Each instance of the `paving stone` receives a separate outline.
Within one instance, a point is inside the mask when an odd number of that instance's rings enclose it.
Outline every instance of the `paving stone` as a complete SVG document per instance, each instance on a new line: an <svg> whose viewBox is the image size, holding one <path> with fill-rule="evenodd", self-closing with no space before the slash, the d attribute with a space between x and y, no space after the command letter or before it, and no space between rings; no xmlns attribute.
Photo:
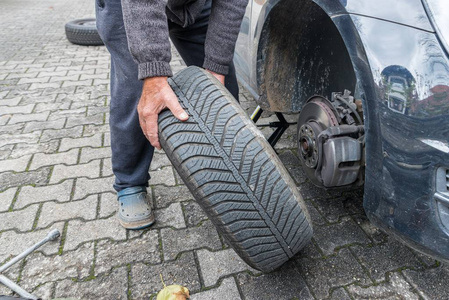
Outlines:
<svg viewBox="0 0 449 300"><path fill-rule="evenodd" d="M149 264L157 264L161 263L161 254L159 251L158 233L154 229L146 232L137 238L122 242L100 241L97 245L97 251L95 269L95 275L106 272L109 272L113 267L122 266L129 264L133 264L137 262L141 262Z"/></svg>
<svg viewBox="0 0 449 300"><path fill-rule="evenodd" d="M416 250L410 248L410 249L414 254L425 266L430 267L438 266L439 262L430 256L426 255L416 251Z"/></svg>
<svg viewBox="0 0 449 300"><path fill-rule="evenodd" d="M367 235L374 243L381 243L385 242L388 238L388 235L369 221L367 217L364 215L357 215L353 217L355 221L362 229Z"/></svg>
<svg viewBox="0 0 449 300"><path fill-rule="evenodd" d="M290 175L298 186L303 184L308 180L307 177L300 166L297 166L287 165L285 166Z"/></svg>
<svg viewBox="0 0 449 300"><path fill-rule="evenodd" d="M296 166L300 166L300 161L296 155L290 150L284 150L283 152L278 155L280 160L281 160L285 167L287 165Z"/></svg>
<svg viewBox="0 0 449 300"><path fill-rule="evenodd" d="M49 183L51 184L56 183L69 178L83 177L94 178L98 178L100 175L100 160L95 160L85 164L72 165L74 166L56 165L53 170Z"/></svg>
<svg viewBox="0 0 449 300"><path fill-rule="evenodd" d="M116 194L114 193L102 193L100 196L100 204L99 217L101 218L108 217L116 213L118 207L118 203Z"/></svg>
<svg viewBox="0 0 449 300"><path fill-rule="evenodd" d="M260 272L252 268L245 263L236 253L233 249L228 249L220 251L212 252L208 250L203 249L197 251L197 254L200 267L205 286L208 287L216 285L218 280L222 277L241 272L247 270L255 274L260 273Z"/></svg>
<svg viewBox="0 0 449 300"><path fill-rule="evenodd" d="M206 221L199 227L176 230L170 229L162 229L161 232L163 252L165 260L173 260L180 252L187 251L194 249L198 249L203 247L215 250L221 249L221 244L216 230L210 221Z"/></svg>
<svg viewBox="0 0 449 300"><path fill-rule="evenodd" d="M418 269L423 267L423 266L418 259L408 247L401 243L391 238L384 244L376 245L372 247L364 247L356 246L352 247L356 256L362 264L368 271L372 279L378 282L385 280L385 275L387 272L394 271L398 269L409 268Z"/></svg>
<svg viewBox="0 0 449 300"><path fill-rule="evenodd" d="M1 160L0 161L0 172L12 171L17 172L21 172L25 171L31 157L31 155L27 155L20 158L15 159Z"/></svg>
<svg viewBox="0 0 449 300"><path fill-rule="evenodd" d="M22 99L22 97L6 98L5 97L0 95L0 104L3 108L5 106L14 107L18 106ZM0 114L4 114L2 113L0 113Z"/></svg>
<svg viewBox="0 0 449 300"><path fill-rule="evenodd" d="M8 123L9 119L10 119L10 115L3 115L5 116L0 116L0 125L3 126Z"/></svg>
<svg viewBox="0 0 449 300"><path fill-rule="evenodd" d="M104 177L108 177L113 175L112 164L112 162L110 158L107 158L102 160L102 165L101 176Z"/></svg>
<svg viewBox="0 0 449 300"><path fill-rule="evenodd" d="M202 208L198 205L196 201L190 201L188 202L182 204L182 205L186 222L186 223L188 227L192 227L196 226L205 220L209 220Z"/></svg>
<svg viewBox="0 0 449 300"><path fill-rule="evenodd" d="M106 158L110 158L111 156L111 148L109 147L95 148L88 147L84 147L81 151L80 159L80 163L86 163L92 160L97 159Z"/></svg>
<svg viewBox="0 0 449 300"><path fill-rule="evenodd" d="M234 278L230 277L232 278L227 278L223 280L221 284L218 288L212 289L206 291L191 295L190 300L209 300L213 299L228 300L234 300L241 299L236 282L235 282Z"/></svg>
<svg viewBox="0 0 449 300"><path fill-rule="evenodd" d="M33 205L21 210L15 210L11 212L1 213L0 231L9 230L15 229L22 232L31 230L38 210L38 205Z"/></svg>
<svg viewBox="0 0 449 300"><path fill-rule="evenodd" d="M323 217L318 211L313 204L312 201L305 201L307 208L309 214L312 220L313 225L323 225L327 224L326 220Z"/></svg>
<svg viewBox="0 0 449 300"><path fill-rule="evenodd" d="M402 276L397 273L393 273L390 277L388 282L384 282L374 286L363 287L356 285L351 285L347 287L351 295L355 299L401 299L406 300L421 299L418 295L413 292L413 289ZM430 298L433 299L444 299L448 298L446 293L445 298Z"/></svg>
<svg viewBox="0 0 449 300"><path fill-rule="evenodd" d="M334 256L332 256L325 259L317 259L301 258L296 260L298 267L315 296L319 299L329 297L329 290L332 288L336 288L353 283L359 283L363 285L372 284L360 265L352 255L348 249L342 249Z"/></svg>
<svg viewBox="0 0 449 300"><path fill-rule="evenodd" d="M40 141L42 143L48 142L48 141L56 139L69 138L80 138L83 132L83 128L82 126L78 126L78 127L59 129L47 129L43 131ZM66 151L64 150L59 150L62 151Z"/></svg>
<svg viewBox="0 0 449 300"><path fill-rule="evenodd" d="M237 276L237 281L244 296L248 300L271 299L291 299L312 300L313 298L302 276L294 266L292 263L286 263L281 268L274 272L255 277L247 273L242 273Z"/></svg>
<svg viewBox="0 0 449 300"><path fill-rule="evenodd" d="M8 146L0 147L0 160L1 160L9 158L13 148L14 148L14 145L6 145Z"/></svg>
<svg viewBox="0 0 449 300"><path fill-rule="evenodd" d="M6 276L9 279L16 283L19 278L20 272L20 271L22 264L18 263L8 268L6 271L2 272L2 275ZM0 295L3 296L12 296L13 294L12 290L2 284L0 284ZM5 257L0 257L0 262L5 259Z"/></svg>
<svg viewBox="0 0 449 300"><path fill-rule="evenodd" d="M88 136L98 134L105 134L109 132L109 124L106 124L102 125L84 125L84 131L83 135L86 136Z"/></svg>
<svg viewBox="0 0 449 300"><path fill-rule="evenodd" d="M330 298L328 299L331 300L351 300L351 298L344 288L342 287L335 289L332 293Z"/></svg>
<svg viewBox="0 0 449 300"><path fill-rule="evenodd" d="M403 271L403 273L408 282L416 289L420 292L418 293L425 299L440 300L446 299L449 294L449 287L447 283L449 279L449 266L442 263L439 267L430 269L424 271L408 270Z"/></svg>
<svg viewBox="0 0 449 300"><path fill-rule="evenodd" d="M43 166L48 166L62 164L71 165L76 164L78 157L79 149L73 149L66 152L62 152L51 154L40 153L36 153L33 158L32 162L30 166L30 170L34 170L39 168Z"/></svg>
<svg viewBox="0 0 449 300"><path fill-rule="evenodd" d="M163 288L159 274L161 275L166 285L178 284L187 287L192 292L199 291L200 287L200 282L193 254L194 253L188 252L181 255L177 260L169 262L165 262L161 264L152 266L139 263L132 266L131 271L131 295L133 299L147 299L152 295L157 293Z"/></svg>
<svg viewBox="0 0 449 300"><path fill-rule="evenodd" d="M64 81L62 87L65 88L63 87L78 86L83 86L81 85L91 86L93 81L90 79L86 80L82 80L84 81L79 80L69 81Z"/></svg>
<svg viewBox="0 0 449 300"><path fill-rule="evenodd" d="M56 284L57 283L51 282L43 284L42 284L32 291L33 294L41 298L42 299L52 299L52 295Z"/></svg>
<svg viewBox="0 0 449 300"><path fill-rule="evenodd" d="M73 199L81 199L85 197L90 194L97 194L107 192L114 192L112 185L114 181L114 177L107 177L103 178L92 179L84 178L79 178L77 179L75 191Z"/></svg>
<svg viewBox="0 0 449 300"><path fill-rule="evenodd" d="M72 201L68 203L59 203L51 201L43 204L39 218L37 227L39 228L46 227L51 224L55 222L67 220L76 218L80 218L84 220L91 220L95 219L98 199L98 195L88 196L86 199L76 201Z"/></svg>
<svg viewBox="0 0 449 300"><path fill-rule="evenodd" d="M165 167L158 170L150 172L151 178L149 182L149 185L160 185L172 186L176 185L176 184L173 172L173 168L171 166L169 167Z"/></svg>
<svg viewBox="0 0 449 300"><path fill-rule="evenodd" d="M33 104L28 104L28 105L8 106L3 106L3 104L0 111L0 115L5 115L24 114L31 114L35 105ZM8 102L8 105L14 105L13 103L9 104Z"/></svg>
<svg viewBox="0 0 449 300"><path fill-rule="evenodd" d="M349 218L344 218L341 223L335 224L328 226L314 226L314 236L318 243L320 248L324 253L325 255L329 255L333 253L335 249L346 245L350 245L356 243L362 244L366 244L370 243L370 241L361 229L357 225L353 220Z"/></svg>
<svg viewBox="0 0 449 300"><path fill-rule="evenodd" d="M66 151L73 148L80 148L88 146L93 147L98 147L102 146L102 139L101 134L98 134L88 137L74 138L76 139L70 138L64 138L61 140L61 144L59 150L61 152Z"/></svg>
<svg viewBox="0 0 449 300"><path fill-rule="evenodd" d="M94 250L93 243L83 245L78 251L67 252L60 255L56 255L48 257L43 255L40 253L32 253L30 256L26 258L26 264L23 270L21 284L23 288L30 290L46 282L55 281L67 278L72 278L81 279L89 276L90 269L93 263L94 255Z"/></svg>
<svg viewBox="0 0 449 300"><path fill-rule="evenodd" d="M340 191L327 191L314 185L309 181L307 181L307 182L298 186L299 191L305 200L311 199L314 200L320 198L336 198L341 197L342 192Z"/></svg>
<svg viewBox="0 0 449 300"><path fill-rule="evenodd" d="M40 122L29 122L25 124L25 129L24 127L23 133L34 132L32 131L51 129L58 130L63 128L65 123L65 119L57 119L59 120L55 120ZM45 130L44 133L45 135Z"/></svg>
<svg viewBox="0 0 449 300"><path fill-rule="evenodd" d="M111 140L110 133L104 133L103 136L103 142L102 146L106 147L110 147L111 145Z"/></svg>
<svg viewBox="0 0 449 300"><path fill-rule="evenodd" d="M354 208L358 206L362 208L363 206L362 199L355 199L351 197L340 197L342 198L330 199L319 199L313 200L317 208L327 220L329 222L336 222L342 217L351 215L355 213L363 213L363 210L355 212Z"/></svg>
<svg viewBox="0 0 449 300"><path fill-rule="evenodd" d="M92 124L99 125L103 124L103 115L95 115L91 116L87 116L83 117L78 116L74 117L68 117L67 120L66 128L74 127L75 126Z"/></svg>
<svg viewBox="0 0 449 300"><path fill-rule="evenodd" d="M158 228L171 227L178 229L185 228L186 226L182 210L180 203L172 203L169 207L161 209L155 210L155 215L156 223L154 224L154 228Z"/></svg>
<svg viewBox="0 0 449 300"><path fill-rule="evenodd" d="M22 131L25 126L25 124L17 124L13 125L2 125L0 128L0 133L13 134L17 133L22 132Z"/></svg>
<svg viewBox="0 0 449 300"><path fill-rule="evenodd" d="M23 134L16 134L12 135L8 134L0 134L0 147L2 147L6 145L22 143L32 144L37 143L41 134L41 132L39 131L35 131L35 132Z"/></svg>
<svg viewBox="0 0 449 300"><path fill-rule="evenodd" d="M322 258L322 255L316 245L318 244L316 240L312 238L312 241L307 244L300 252L295 255L296 258Z"/></svg>
<svg viewBox="0 0 449 300"><path fill-rule="evenodd" d="M20 84L37 83L48 83L50 77L38 77L34 78L20 78L20 80L15 84Z"/></svg>
<svg viewBox="0 0 449 300"><path fill-rule="evenodd" d="M97 103L96 103L98 106L89 105L88 108L87 115L90 116L101 114L104 119L105 123L108 123L108 120L104 115L109 112L110 108L105 104L106 100L106 98L105 96L101 96L103 97L96 98ZM92 97L89 101L91 101Z"/></svg>
<svg viewBox="0 0 449 300"><path fill-rule="evenodd" d="M65 202L70 200L70 196L73 184L73 180L68 180L59 184L53 185L49 185L40 187L26 186L22 187L17 198L14 208L19 209L29 204L38 203L53 200L60 202Z"/></svg>
<svg viewBox="0 0 449 300"><path fill-rule="evenodd" d="M120 226L118 220L114 217L106 219L100 219L92 221L84 222L77 220L69 221L65 244L64 247L64 251L68 251L76 249L81 243L86 242L102 239L109 238L113 240L118 241L126 239L126 230Z"/></svg>
<svg viewBox="0 0 449 300"><path fill-rule="evenodd" d="M9 125L19 123L34 121L46 121L49 115L49 112L41 112L43 113L25 114L14 114L11 118L8 123Z"/></svg>
<svg viewBox="0 0 449 300"><path fill-rule="evenodd" d="M104 274L88 281L75 281L68 279L58 282L56 288L55 297L58 298L92 299L128 299L127 295L128 287L128 274L126 266L121 268L115 269L109 274Z"/></svg>
<svg viewBox="0 0 449 300"><path fill-rule="evenodd" d="M5 258L15 256L19 254L27 249L36 243L44 239L50 231L54 229L58 229L62 234L64 223L57 223L47 229L37 230L31 232L23 233L19 234L13 231L7 231L2 233L0 237L0 258L4 259ZM37 250L40 251L47 255L50 255L58 253L60 243L59 239L57 240L48 242Z"/></svg>
<svg viewBox="0 0 449 300"><path fill-rule="evenodd" d="M14 198L17 188L9 188L11 189L7 189L0 193L0 212L3 211L7 211L9 208Z"/></svg>
<svg viewBox="0 0 449 300"><path fill-rule="evenodd" d="M83 108L73 109L69 109L54 111L51 112L49 117L48 120L55 120L63 118L64 119L68 117L81 116L85 116L86 112L86 108L84 106Z"/></svg>
<svg viewBox="0 0 449 300"><path fill-rule="evenodd" d="M159 170L164 167L172 165L168 158L165 154L155 153L154 153L152 161L150 166L150 170L153 171Z"/></svg>
<svg viewBox="0 0 449 300"><path fill-rule="evenodd" d="M35 171L22 172L20 173L8 172L0 173L0 187L5 188L27 185L31 184L37 186L42 186L48 183L48 180L50 172L50 168L42 168L41 170Z"/></svg>
<svg viewBox="0 0 449 300"><path fill-rule="evenodd" d="M18 158L25 155L39 153L45 153L47 154L56 152L59 145L59 141L56 140L45 143L35 144L30 144L20 143L16 144L13 150L10 155L10 158Z"/></svg>
<svg viewBox="0 0 449 300"><path fill-rule="evenodd" d="M172 203L193 199L193 196L185 185L180 185L172 187L167 187L160 185L154 187L155 200L156 204L156 208L160 208L169 206Z"/></svg>

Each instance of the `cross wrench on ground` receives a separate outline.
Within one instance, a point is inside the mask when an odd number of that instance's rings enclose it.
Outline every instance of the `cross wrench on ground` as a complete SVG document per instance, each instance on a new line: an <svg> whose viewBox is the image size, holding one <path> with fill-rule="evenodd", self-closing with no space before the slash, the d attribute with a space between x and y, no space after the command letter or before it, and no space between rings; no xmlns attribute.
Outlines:
<svg viewBox="0 0 449 300"><path fill-rule="evenodd" d="M10 267L30 254L35 250L43 245L49 241L52 241L56 239L60 236L60 232L56 229L50 231L44 239L29 248L0 267L0 282L1 283L8 287L19 295L24 298L35 300L39 299L39 298L27 292L15 283L2 274L1 273L6 270Z"/></svg>

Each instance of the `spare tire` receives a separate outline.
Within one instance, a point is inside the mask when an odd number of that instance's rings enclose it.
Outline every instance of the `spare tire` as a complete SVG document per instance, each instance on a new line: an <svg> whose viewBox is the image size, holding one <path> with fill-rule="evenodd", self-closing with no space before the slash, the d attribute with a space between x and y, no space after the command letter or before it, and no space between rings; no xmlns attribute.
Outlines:
<svg viewBox="0 0 449 300"><path fill-rule="evenodd" d="M104 44L99 35L96 26L96 18L88 18L86 19L81 19L75 20L68 22L65 26L65 30L67 38L71 43L81 45L89 45L96 46Z"/></svg>
<svg viewBox="0 0 449 300"><path fill-rule="evenodd" d="M297 253L310 241L312 234L311 220L304 202L293 181L270 145L229 92L208 72L196 67L188 67L168 81L190 118L185 122L178 121L169 110L162 112L159 117L159 136L162 147L186 185L218 230L244 261L254 268L265 272L269 272L279 267Z"/></svg>

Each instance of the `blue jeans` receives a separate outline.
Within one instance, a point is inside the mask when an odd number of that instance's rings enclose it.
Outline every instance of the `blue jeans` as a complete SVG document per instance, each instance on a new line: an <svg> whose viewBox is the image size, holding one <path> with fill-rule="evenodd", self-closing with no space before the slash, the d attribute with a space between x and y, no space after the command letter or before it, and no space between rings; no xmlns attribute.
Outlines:
<svg viewBox="0 0 449 300"><path fill-rule="evenodd" d="M138 118L137 105L140 98L143 82L137 79L138 73L137 65L129 51L124 25L121 4L121 0L96 0L96 19L98 31L111 56L111 70L110 74L111 86L110 115L111 148L112 152L112 167L115 177L114 187L116 191L133 186L148 186L149 175L148 170L153 157L154 149L146 139L140 127ZM211 5L210 0L206 4L201 14L194 23L185 28L169 21L169 30L170 38L187 65L202 66L205 57L204 47ZM225 85L238 101L238 86L234 66L230 65L230 71L225 80Z"/></svg>

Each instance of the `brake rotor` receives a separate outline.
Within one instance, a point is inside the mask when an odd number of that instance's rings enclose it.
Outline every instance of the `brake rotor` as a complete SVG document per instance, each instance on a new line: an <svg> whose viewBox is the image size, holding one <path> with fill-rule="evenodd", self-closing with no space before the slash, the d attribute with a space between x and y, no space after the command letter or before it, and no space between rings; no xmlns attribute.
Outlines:
<svg viewBox="0 0 449 300"><path fill-rule="evenodd" d="M309 99L303 108L299 116L298 123L298 129L297 133L298 141L298 152L304 170L307 176L315 185L322 186L321 182L317 177L315 171L322 158L318 145L318 135L329 127L332 126L338 126L340 120L331 103L327 99L317 96L316 97Z"/></svg>

